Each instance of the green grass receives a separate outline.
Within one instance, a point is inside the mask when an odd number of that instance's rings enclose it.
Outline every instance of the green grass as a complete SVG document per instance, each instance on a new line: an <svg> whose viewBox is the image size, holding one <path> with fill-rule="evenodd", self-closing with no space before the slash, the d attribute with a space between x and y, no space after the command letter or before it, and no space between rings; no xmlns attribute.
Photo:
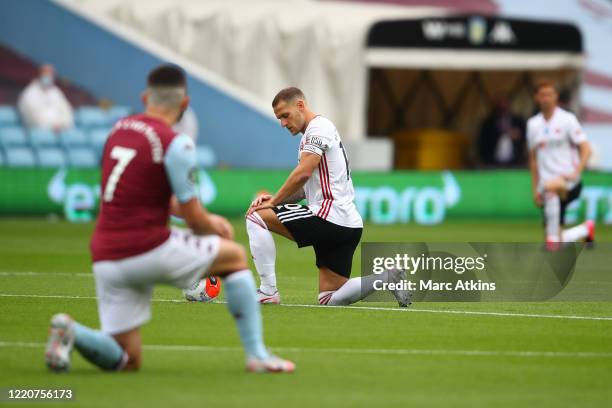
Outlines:
<svg viewBox="0 0 612 408"><path fill-rule="evenodd" d="M93 277L83 274L90 271L88 244L92 226L32 219L0 219L0 295L20 295L24 297L0 296L0 387L73 388L77 399L68 406L203 406L210 407L243 406L293 407L328 406L342 407L401 406L425 407L605 406L612 398L612 320L572 319L514 316L520 314L601 317L612 318L612 302L484 303L416 303L411 311L290 307L263 307L267 343L280 354L296 361L299 370L293 375L251 375L244 373L243 357L233 323L223 304L195 304L154 301L152 321L143 328L144 366L138 374L100 372L74 352L72 372L62 375L48 373L42 357L49 316L58 311L66 311L87 325L98 325ZM434 227L413 226L366 226L363 241L512 241L539 242L542 233L539 223L465 219ZM286 304L316 304L316 275L312 249L297 250L294 245L278 238L278 281ZM160 286L155 293L156 300L182 299L178 290ZM599 227L599 241L612 242L612 229ZM235 224L238 241L247 244L244 229L239 220ZM193 350L163 349L163 345L202 346ZM393 307L391 303L363 303L359 306ZM448 313L452 311L481 312L477 314Z"/></svg>

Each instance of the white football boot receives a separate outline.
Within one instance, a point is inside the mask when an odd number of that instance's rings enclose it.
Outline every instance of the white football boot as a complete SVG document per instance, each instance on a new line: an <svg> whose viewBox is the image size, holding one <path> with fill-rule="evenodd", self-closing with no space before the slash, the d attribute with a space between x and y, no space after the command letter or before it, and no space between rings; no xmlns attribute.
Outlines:
<svg viewBox="0 0 612 408"><path fill-rule="evenodd" d="M75 336L73 326L73 319L67 314L61 313L53 316L50 323L49 334L45 354L45 361L49 369L56 372L69 371L71 363L71 352L74 346Z"/></svg>
<svg viewBox="0 0 612 408"><path fill-rule="evenodd" d="M391 290L390 291L396 299L398 301L399 307L408 307L412 303L411 301L412 293L406 289L404 290L399 290ZM406 281L407 277L406 271L402 269L390 269L389 272L389 281L394 283L398 283L402 281Z"/></svg>
<svg viewBox="0 0 612 408"><path fill-rule="evenodd" d="M256 295L257 301L261 304L280 304L281 302L280 295L278 290L273 293L274 294L269 295L263 292L259 289L257 289Z"/></svg>
<svg viewBox="0 0 612 408"><path fill-rule="evenodd" d="M254 357L248 357L247 362L246 368L248 372L261 373L282 373L280 372L289 373L295 371L296 367L294 363L288 360L285 360L277 356L270 354L268 358L262 359Z"/></svg>

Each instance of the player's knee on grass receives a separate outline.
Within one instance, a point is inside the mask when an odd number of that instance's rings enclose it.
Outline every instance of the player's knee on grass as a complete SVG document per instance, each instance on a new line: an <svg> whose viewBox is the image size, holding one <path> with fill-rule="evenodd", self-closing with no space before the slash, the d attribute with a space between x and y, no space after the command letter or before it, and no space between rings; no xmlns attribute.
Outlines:
<svg viewBox="0 0 612 408"><path fill-rule="evenodd" d="M216 276L223 277L235 272L248 269L248 263L245 249L239 244L233 241L223 239L221 241L218 254L209 271L212 274Z"/></svg>
<svg viewBox="0 0 612 408"><path fill-rule="evenodd" d="M123 368L123 371L135 371L140 369L142 360L141 351L141 341L139 329L137 328L128 332L117 334L113 336L119 344L128 357L127 362Z"/></svg>
<svg viewBox="0 0 612 408"><path fill-rule="evenodd" d="M128 353L128 361L124 368L123 367L123 371L137 371L140 369L141 365L141 356L140 354L136 355L129 355Z"/></svg>
<svg viewBox="0 0 612 408"><path fill-rule="evenodd" d="M336 291L345 284L349 279L345 277L336 273L330 269L324 266L319 268L319 292Z"/></svg>

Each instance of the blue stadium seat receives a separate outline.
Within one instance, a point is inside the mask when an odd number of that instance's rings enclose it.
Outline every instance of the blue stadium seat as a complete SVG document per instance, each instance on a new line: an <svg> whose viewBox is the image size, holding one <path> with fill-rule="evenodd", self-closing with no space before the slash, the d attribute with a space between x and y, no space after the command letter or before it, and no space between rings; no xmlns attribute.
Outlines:
<svg viewBox="0 0 612 408"><path fill-rule="evenodd" d="M98 128L90 131L89 136L89 140L91 145L99 155L100 155L107 140L111 129L105 128Z"/></svg>
<svg viewBox="0 0 612 408"><path fill-rule="evenodd" d="M5 148L12 147L22 147L27 146L28 142L27 141L26 133L24 129L20 127L15 126L11 127L0 128L0 146Z"/></svg>
<svg viewBox="0 0 612 408"><path fill-rule="evenodd" d="M197 166L200 168L210 168L215 166L217 161L216 156L214 152L210 147L202 145L198 145L196 148L196 154Z"/></svg>
<svg viewBox="0 0 612 408"><path fill-rule="evenodd" d="M132 111L131 107L127 106L121 106L117 105L110 108L107 113L110 123L114 124L116 121L126 116L131 115Z"/></svg>
<svg viewBox="0 0 612 408"><path fill-rule="evenodd" d="M19 124L19 116L14 106L6 105L0 105L0 126L15 126Z"/></svg>
<svg viewBox="0 0 612 408"><path fill-rule="evenodd" d="M36 163L35 157L33 151L28 147L13 147L5 149L6 165L10 167L34 167Z"/></svg>
<svg viewBox="0 0 612 408"><path fill-rule="evenodd" d="M4 155L0 149L0 167L4 166L5 162L4 157Z"/></svg>
<svg viewBox="0 0 612 408"><path fill-rule="evenodd" d="M98 107L92 106L88 106L79 108L76 113L76 122L78 126L82 128L89 129L95 127L101 127L110 125L110 120L106 112Z"/></svg>
<svg viewBox="0 0 612 408"><path fill-rule="evenodd" d="M76 128L68 129L63 131L60 135L60 141L61 145L65 147L69 147L86 146L88 142L87 138L84 132L80 129Z"/></svg>
<svg viewBox="0 0 612 408"><path fill-rule="evenodd" d="M61 148L55 147L45 147L37 150L36 154L38 158L38 165L41 167L62 167L66 166L66 158Z"/></svg>
<svg viewBox="0 0 612 408"><path fill-rule="evenodd" d="M67 149L68 162L72 167L85 168L94 168L99 166L99 164L97 156L93 149L88 147L75 147Z"/></svg>
<svg viewBox="0 0 612 408"><path fill-rule="evenodd" d="M30 141L33 147L37 148L42 147L58 146L58 137L53 131L49 129L40 128L30 129Z"/></svg>

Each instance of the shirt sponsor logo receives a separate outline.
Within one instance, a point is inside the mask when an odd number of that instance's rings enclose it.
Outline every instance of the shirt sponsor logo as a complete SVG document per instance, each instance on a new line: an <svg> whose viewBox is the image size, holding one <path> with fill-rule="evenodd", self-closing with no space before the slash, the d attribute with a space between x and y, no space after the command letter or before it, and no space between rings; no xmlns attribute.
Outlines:
<svg viewBox="0 0 612 408"><path fill-rule="evenodd" d="M316 136L312 136L305 142L308 144L314 145L319 147L323 147L324 144L321 138Z"/></svg>

